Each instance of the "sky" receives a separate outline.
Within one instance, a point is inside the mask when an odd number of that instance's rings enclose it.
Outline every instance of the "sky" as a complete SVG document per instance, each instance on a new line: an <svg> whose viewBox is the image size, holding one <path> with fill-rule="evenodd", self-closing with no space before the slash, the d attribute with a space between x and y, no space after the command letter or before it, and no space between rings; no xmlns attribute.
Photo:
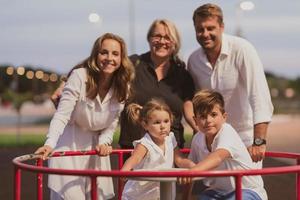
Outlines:
<svg viewBox="0 0 300 200"><path fill-rule="evenodd" d="M193 12L198 6L209 2L218 4L223 10L225 25L225 32L234 35L239 27L242 31L242 35L254 45L264 65L264 69L277 75L289 78L300 77L300 0L253 0L255 7L249 11L238 11L239 0L223 0L213 1L191 0L46 0L0 0L0 64L7 64L15 66L31 65L37 68L41 68L60 73L66 73L75 65L89 56L94 41L105 32L110 32L120 35L127 43L129 54L135 53L140 54L149 50L146 35L149 27L153 20L160 18L168 19L174 22L179 30L182 40L181 57L186 61L191 53L199 47L195 37L192 19ZM99 23L91 23L88 18L91 13L97 13L100 17Z"/></svg>

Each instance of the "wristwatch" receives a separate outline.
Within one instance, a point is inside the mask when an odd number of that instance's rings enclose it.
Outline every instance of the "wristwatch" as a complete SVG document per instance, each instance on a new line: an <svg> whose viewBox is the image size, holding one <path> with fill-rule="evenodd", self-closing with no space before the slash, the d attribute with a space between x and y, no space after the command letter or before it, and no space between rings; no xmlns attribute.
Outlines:
<svg viewBox="0 0 300 200"><path fill-rule="evenodd" d="M253 145L256 146L260 146L266 144L266 139L258 138L254 138Z"/></svg>

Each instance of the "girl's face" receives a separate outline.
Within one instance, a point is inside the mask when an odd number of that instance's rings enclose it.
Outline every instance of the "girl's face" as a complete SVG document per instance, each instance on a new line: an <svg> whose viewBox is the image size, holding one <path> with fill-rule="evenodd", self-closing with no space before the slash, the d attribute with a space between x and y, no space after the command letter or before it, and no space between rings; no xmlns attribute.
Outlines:
<svg viewBox="0 0 300 200"><path fill-rule="evenodd" d="M147 122L144 122L142 123L145 130L149 131L148 132L151 136L154 142L163 142L166 136L168 136L170 132L171 122L170 116L168 112L160 110L155 110L150 114L148 120L147 118Z"/></svg>
<svg viewBox="0 0 300 200"><path fill-rule="evenodd" d="M199 114L198 114L194 117L196 124L201 132L205 134L207 138L208 137L214 137L218 132L221 128L223 123L225 123L227 116L227 114L226 113L222 114L219 105L215 105L212 110L212 111L207 114L207 116Z"/></svg>
<svg viewBox="0 0 300 200"><path fill-rule="evenodd" d="M168 30L164 25L160 24L158 24L154 29L151 36L149 40L151 55L157 58L169 58L172 54L174 50L174 43L171 38L171 36Z"/></svg>
<svg viewBox="0 0 300 200"><path fill-rule="evenodd" d="M121 63L121 46L119 42L113 39L106 39L102 41L102 44L99 50L97 60L97 64L102 73L108 74L112 74L114 72L120 67Z"/></svg>

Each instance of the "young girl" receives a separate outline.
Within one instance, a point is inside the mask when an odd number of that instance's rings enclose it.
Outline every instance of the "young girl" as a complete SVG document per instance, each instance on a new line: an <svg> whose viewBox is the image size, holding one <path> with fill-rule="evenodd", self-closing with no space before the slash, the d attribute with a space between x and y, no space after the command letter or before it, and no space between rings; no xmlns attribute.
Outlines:
<svg viewBox="0 0 300 200"><path fill-rule="evenodd" d="M181 157L174 134L170 130L173 117L170 109L163 101L156 99L152 99L142 107L137 104L130 104L127 108L129 117L134 121L138 123L145 129L146 133L142 139L132 142L135 148L130 158L125 163L121 171L128 171L134 169L149 169L149 170L166 168L164 169L173 168L173 160L178 167L190 168L195 165L193 162L185 158ZM147 200L159 199L159 182L155 182L135 181L129 180L125 185L122 196L122 200Z"/></svg>
<svg viewBox="0 0 300 200"><path fill-rule="evenodd" d="M197 164L190 169L195 171L198 170L240 170L255 169L255 166L246 147L237 133L226 121L227 114L224 109L224 100L221 94L217 92L208 90L197 92L193 99L194 114L195 121L200 131L193 137L189 158ZM212 177L204 180L204 184L209 188L203 192L202 192L199 199L204 200L235 200L235 181L233 177ZM242 195L244 200L267 200L267 195L263 185L263 181L261 176L244 176L242 180ZM190 182L191 178L182 178L181 182Z"/></svg>

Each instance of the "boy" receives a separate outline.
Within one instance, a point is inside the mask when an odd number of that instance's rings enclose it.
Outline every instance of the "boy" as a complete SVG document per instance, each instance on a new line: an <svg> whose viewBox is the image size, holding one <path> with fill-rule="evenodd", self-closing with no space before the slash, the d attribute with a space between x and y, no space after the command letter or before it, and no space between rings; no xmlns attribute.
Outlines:
<svg viewBox="0 0 300 200"><path fill-rule="evenodd" d="M224 100L221 94L217 92L209 90L203 90L197 93L196 93L193 99L194 116L195 122L199 129L199 131L193 138L191 146L191 151L189 157L196 165L189 170L240 170L255 169L254 165L245 145L244 144L236 131L232 127L232 126L226 123L227 114L224 109ZM231 200L235 199L235 181L233 177L213 177L204 179L204 184L209 187L205 191L201 193L199 199L203 200L210 199ZM242 179L242 194L244 200L267 200L267 195L263 185L263 181L261 176L244 176ZM190 182L190 177L185 179L181 179L181 183L185 181Z"/></svg>

